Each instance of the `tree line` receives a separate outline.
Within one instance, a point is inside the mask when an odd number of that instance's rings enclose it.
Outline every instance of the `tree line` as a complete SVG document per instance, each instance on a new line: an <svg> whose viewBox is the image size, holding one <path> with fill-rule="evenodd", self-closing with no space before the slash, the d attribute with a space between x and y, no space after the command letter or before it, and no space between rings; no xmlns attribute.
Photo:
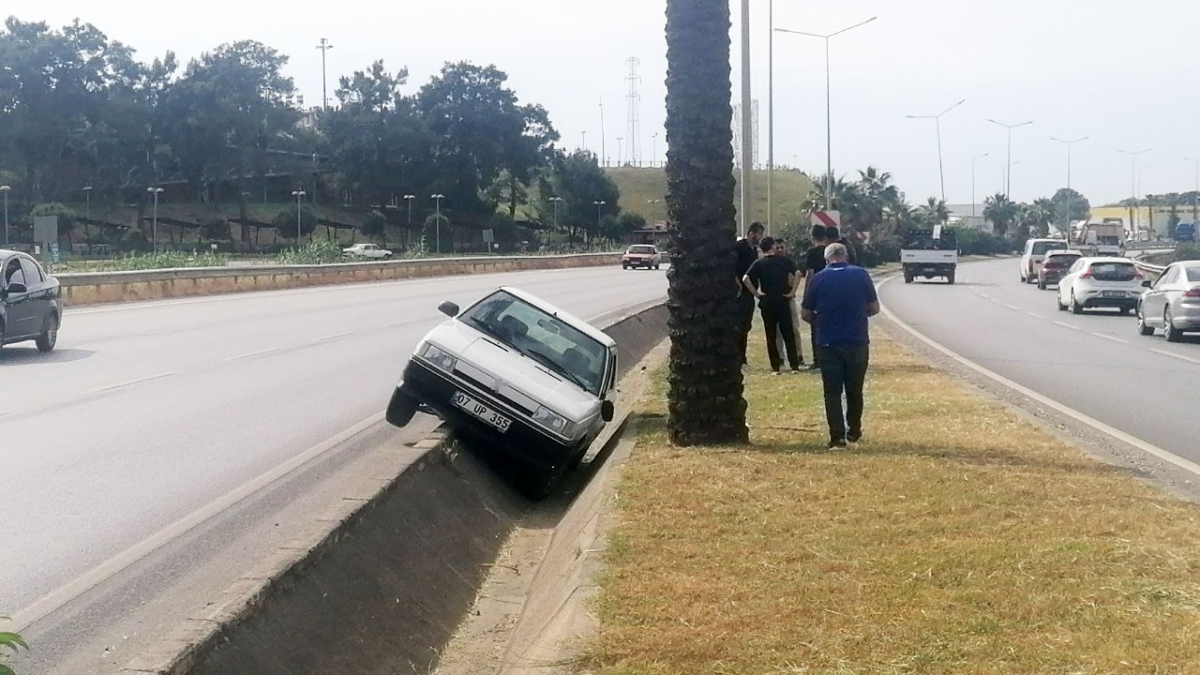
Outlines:
<svg viewBox="0 0 1200 675"><path fill-rule="evenodd" d="M293 203L289 221L282 211L275 219L281 236L309 233L320 221L310 210L318 204L352 204L362 210L359 226L376 235L392 226L422 228L440 212L444 224L514 236L518 221L534 227L554 227L578 238L617 236L639 224L636 218L620 216L619 192L590 153L567 154L556 146L559 136L543 106L521 103L501 69L464 62L448 63L416 92L406 93L408 70L389 70L381 60L339 79L333 109L304 109L292 79L283 74L289 57L255 40L223 44L183 65L171 51L147 63L136 59L134 49L109 38L94 25L77 21L61 28L9 17L0 36L0 184L9 185L17 225L37 211L72 215L55 203L108 202L137 206L139 222L144 222L148 187L167 186L172 202L239 204L237 222L255 224L247 206L253 201ZM204 236L220 239L221 224L198 223Z"/></svg>

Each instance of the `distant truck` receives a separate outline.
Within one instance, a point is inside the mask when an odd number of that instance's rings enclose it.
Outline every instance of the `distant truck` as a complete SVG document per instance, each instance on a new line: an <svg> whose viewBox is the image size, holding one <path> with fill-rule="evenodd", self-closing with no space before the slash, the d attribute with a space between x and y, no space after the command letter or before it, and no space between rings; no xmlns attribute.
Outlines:
<svg viewBox="0 0 1200 675"><path fill-rule="evenodd" d="M958 259L958 248L954 230L938 225L931 230L925 229L910 231L908 239L901 251L901 260L905 283L911 283L918 277L929 279L942 276L950 284L954 284Z"/></svg>
<svg viewBox="0 0 1200 675"><path fill-rule="evenodd" d="M1196 223L1179 223L1172 234L1176 242L1192 242L1196 241Z"/></svg>
<svg viewBox="0 0 1200 675"><path fill-rule="evenodd" d="M1124 239L1124 227L1122 222L1107 221L1099 223L1085 223L1079 227L1072 242L1072 247L1080 251L1085 257L1108 256L1121 257L1125 254Z"/></svg>

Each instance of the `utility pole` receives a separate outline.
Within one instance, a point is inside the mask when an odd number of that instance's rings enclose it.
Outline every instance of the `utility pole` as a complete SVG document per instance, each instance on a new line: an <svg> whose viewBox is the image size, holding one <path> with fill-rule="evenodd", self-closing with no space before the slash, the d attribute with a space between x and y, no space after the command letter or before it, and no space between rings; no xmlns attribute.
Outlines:
<svg viewBox="0 0 1200 675"><path fill-rule="evenodd" d="M326 38L321 38L320 43L316 48L322 52L322 70L323 110L328 112L329 106L329 102L327 92L327 82L326 59L328 50L333 48Z"/></svg>
<svg viewBox="0 0 1200 675"><path fill-rule="evenodd" d="M606 152L606 139L605 128L604 109L602 97L601 96L599 105L600 113L601 139L602 148L601 149L601 166L608 166L608 160ZM586 144L586 131L585 133L585 146Z"/></svg>
<svg viewBox="0 0 1200 675"><path fill-rule="evenodd" d="M741 0L741 35L742 39L741 68L741 98L742 102L741 147L742 154L740 207L739 212L740 233L744 238L749 224L749 212L750 186L753 167L751 77L751 66L750 43L751 39L750 20L750 0Z"/></svg>
<svg viewBox="0 0 1200 675"><path fill-rule="evenodd" d="M987 120L992 123L1007 129L1007 154L1005 180L1004 192L1011 200L1012 196L1011 183L1011 168L1014 164L1011 160L1011 151L1012 129L1028 125L1034 123L1031 121L1015 124L1007 124L999 122L993 119Z"/></svg>
<svg viewBox="0 0 1200 675"><path fill-rule="evenodd" d="M768 34L769 38L768 50L769 54L768 63L768 153L767 179L767 230L768 234L772 233L773 209L773 199L774 143L773 93L774 89L773 67L774 53L773 45L774 41L774 18L773 8L774 0L769 0L768 9Z"/></svg>
<svg viewBox="0 0 1200 675"><path fill-rule="evenodd" d="M1194 163L1196 170L1196 186L1193 195L1193 222L1200 221L1200 160L1189 158L1185 158L1185 160Z"/></svg>
<svg viewBox="0 0 1200 675"><path fill-rule="evenodd" d="M972 218L976 218L976 164L978 160L989 156L991 153L985 153L972 158Z"/></svg>
<svg viewBox="0 0 1200 675"><path fill-rule="evenodd" d="M1071 191L1072 187L1072 148L1073 144L1090 139L1086 136L1077 139L1067 140L1052 137L1051 140L1067 145L1067 198L1064 233L1070 234L1071 214L1070 210L1073 203Z"/></svg>
<svg viewBox="0 0 1200 675"><path fill-rule="evenodd" d="M965 103L965 98L940 113L933 115L916 116L910 115L906 117L909 119L934 119L937 133L937 142L941 196L942 201L945 202L946 198L945 194L944 175L941 134L940 133L940 118L954 109Z"/></svg>
<svg viewBox="0 0 1200 675"><path fill-rule="evenodd" d="M1134 152L1118 149L1119 153L1131 156L1131 190L1130 213L1130 221L1129 226L1131 235L1135 237L1135 239L1139 237L1139 227L1134 223L1135 213L1140 221L1140 209L1137 196L1138 192L1137 183L1137 157L1140 155L1150 151L1150 149L1145 149Z"/></svg>

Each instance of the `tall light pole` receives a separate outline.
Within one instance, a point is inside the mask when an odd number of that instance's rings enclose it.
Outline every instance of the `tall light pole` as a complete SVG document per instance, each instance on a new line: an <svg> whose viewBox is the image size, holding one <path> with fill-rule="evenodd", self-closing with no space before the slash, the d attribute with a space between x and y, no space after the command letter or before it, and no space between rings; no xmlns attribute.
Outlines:
<svg viewBox="0 0 1200 675"><path fill-rule="evenodd" d="M587 150L587 146L586 139L587 131L585 130L583 131L582 132L582 142L581 149L586 151Z"/></svg>
<svg viewBox="0 0 1200 675"><path fill-rule="evenodd" d="M966 99L964 99L935 115L916 116L910 115L906 117L909 119L934 119L937 133L937 140L940 182L941 190L941 198L944 203L946 199L945 193L942 145L940 131L940 118L949 112L962 105Z"/></svg>
<svg viewBox="0 0 1200 675"><path fill-rule="evenodd" d="M1011 160L1011 149L1012 129L1032 124L1032 121L1015 124L1007 124L991 119L987 121L1007 129L1007 155L1004 192L1010 199L1012 198L1011 181L1011 168L1014 164Z"/></svg>
<svg viewBox="0 0 1200 675"><path fill-rule="evenodd" d="M979 159L988 157L991 153L984 153L977 156L972 159L972 218L976 218L976 164Z"/></svg>
<svg viewBox="0 0 1200 675"><path fill-rule="evenodd" d="M1071 194L1072 186L1072 148L1073 144L1084 141L1091 137L1086 136L1071 140L1065 140L1054 137L1051 140L1067 145L1067 199L1065 219L1065 232L1069 235L1070 231L1071 215L1071 209L1073 202Z"/></svg>
<svg viewBox="0 0 1200 675"><path fill-rule="evenodd" d="M774 90L773 68L774 54L774 14L773 10L774 0L769 0L768 7L768 138L767 189L767 232L772 234L773 204L774 138L773 94Z"/></svg>
<svg viewBox="0 0 1200 675"><path fill-rule="evenodd" d="M608 160L606 152L606 139L605 126L604 109L602 97L601 96L599 104L601 133L601 145L602 143L600 162L602 166L608 166ZM585 141L586 139L586 131L585 133Z"/></svg>
<svg viewBox="0 0 1200 675"><path fill-rule="evenodd" d="M830 50L829 42L831 38L875 21L878 17L871 18L843 29L827 34L817 34L799 31L776 28L775 31L823 39L825 43L827 131L827 164L826 187L826 210L831 209L832 181L831 118Z"/></svg>
<svg viewBox="0 0 1200 675"><path fill-rule="evenodd" d="M749 208L753 162L752 105L751 82L751 41L750 0L741 0L741 122L741 139L740 206L738 213L738 219L740 224L741 236L745 236L749 221Z"/></svg>
<svg viewBox="0 0 1200 675"><path fill-rule="evenodd" d="M618 145L618 156L617 165L618 167L622 166L623 154L623 148L622 143L624 139L623 137L618 137L616 138Z"/></svg>
<svg viewBox="0 0 1200 675"><path fill-rule="evenodd" d="M0 193L2 193L4 198L4 244L6 248L10 245L9 238L9 226L8 203L8 196L12 186L6 185L0 185Z"/></svg>
<svg viewBox="0 0 1200 675"><path fill-rule="evenodd" d="M407 203L407 229L411 230L412 220L412 215L413 201L417 196L409 194L402 197Z"/></svg>
<svg viewBox="0 0 1200 675"><path fill-rule="evenodd" d="M600 234L600 229L602 217L602 209L608 202L601 200L603 201L594 201L593 204L597 206L597 233ZM587 234L585 230L585 243L589 243L586 236Z"/></svg>
<svg viewBox="0 0 1200 675"><path fill-rule="evenodd" d="M554 228L556 232L559 228L559 208L560 204L564 201L563 198L555 196L548 200L554 204Z"/></svg>
<svg viewBox="0 0 1200 675"><path fill-rule="evenodd" d="M651 167L654 167L657 157L657 144L658 132L652 133L653 145L653 149L651 163Z"/></svg>
<svg viewBox="0 0 1200 675"><path fill-rule="evenodd" d="M302 198L306 196L306 192L302 190L292 191L292 196L296 198L297 210L296 209L297 217L297 246L299 246L301 235L302 226L301 225L301 206Z"/></svg>
<svg viewBox="0 0 1200 675"><path fill-rule="evenodd" d="M1140 201L1142 193L1142 174L1145 170L1153 167L1155 165L1147 165L1138 168L1137 177L1136 194L1135 198L1137 201L1137 214L1139 226L1139 231L1141 228L1141 212ZM1153 208L1148 198L1147 201L1148 225L1146 228L1148 231L1153 232Z"/></svg>
<svg viewBox="0 0 1200 675"><path fill-rule="evenodd" d="M165 190L160 187L149 187L147 191L153 195L153 209L152 232L152 245L155 252L158 252L157 243L157 217L159 197Z"/></svg>
<svg viewBox="0 0 1200 675"><path fill-rule="evenodd" d="M1120 153L1131 156L1131 196L1130 219L1129 225L1131 234L1136 238L1138 236L1140 228L1134 224L1135 212L1140 222L1140 209L1138 203L1137 172L1137 157L1140 155L1150 151L1150 148L1133 152L1120 149L1116 150Z"/></svg>
<svg viewBox="0 0 1200 675"><path fill-rule="evenodd" d="M435 223L436 253L440 254L440 202L446 197L442 194L439 193L431 195L431 199L435 199Z"/></svg>
<svg viewBox="0 0 1200 675"><path fill-rule="evenodd" d="M1193 196L1193 222L1200 220L1200 160L1189 158L1183 158L1187 161L1191 162L1195 165L1196 173L1196 187Z"/></svg>
<svg viewBox="0 0 1200 675"><path fill-rule="evenodd" d="M322 52L322 74L323 110L328 111L329 105L328 101L327 88L326 62L327 52L334 47L325 38L320 38L320 44L315 48Z"/></svg>

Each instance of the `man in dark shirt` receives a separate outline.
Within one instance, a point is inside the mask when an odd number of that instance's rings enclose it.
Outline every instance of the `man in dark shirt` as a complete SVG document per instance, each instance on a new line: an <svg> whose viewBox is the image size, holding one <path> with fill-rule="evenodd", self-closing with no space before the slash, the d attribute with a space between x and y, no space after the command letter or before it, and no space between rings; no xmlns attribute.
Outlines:
<svg viewBox="0 0 1200 675"><path fill-rule="evenodd" d="M807 286L816 274L825 268L826 264L825 257L825 249L828 243L826 239L826 228L821 225L815 225L811 231L811 245L807 252L802 273ZM810 371L819 369L819 353L817 347L815 329L809 333L812 357L812 363L809 367Z"/></svg>
<svg viewBox="0 0 1200 675"><path fill-rule="evenodd" d="M789 304L794 297L798 286L798 277L795 263L788 258L779 256L777 246L772 238L766 237L760 245L765 255L754 263L743 278L743 286L758 297L766 334L769 360L773 371L779 374L782 363L775 337L777 332L782 332L789 365L793 371L799 370L800 363Z"/></svg>
<svg viewBox="0 0 1200 675"><path fill-rule="evenodd" d="M820 358L826 412L830 435L829 448L845 447L847 442L857 442L862 437L863 393L869 358L869 318L879 313L880 306L873 282L865 269L848 264L846 246L836 242L826 248L827 267L813 278L806 289L802 305L802 319L814 326ZM843 417L842 397L844 392L846 399L846 411Z"/></svg>
<svg viewBox="0 0 1200 675"><path fill-rule="evenodd" d="M851 265L857 265L857 256L855 246L841 235L838 227L834 226L830 226L826 228L826 238L827 244L840 243L847 249L847 262Z"/></svg>
<svg viewBox="0 0 1200 675"><path fill-rule="evenodd" d="M804 356L799 335L800 323L798 305L794 296L786 304L791 317L791 322L796 338L796 346L800 365L804 366ZM776 256L786 260L796 271L797 278L803 278L803 271L788 254L786 242L783 238L774 238L777 250ZM786 346L781 327L776 337L777 349L780 354L786 353Z"/></svg>
<svg viewBox="0 0 1200 675"><path fill-rule="evenodd" d="M748 335L752 327L754 308L754 294L746 290L742 281L750 267L758 258L758 250L765 228L760 222L752 222L748 229L746 237L738 240L735 245L736 260L735 281L738 289L736 326L739 339L739 354L743 365L747 363L746 359Z"/></svg>

